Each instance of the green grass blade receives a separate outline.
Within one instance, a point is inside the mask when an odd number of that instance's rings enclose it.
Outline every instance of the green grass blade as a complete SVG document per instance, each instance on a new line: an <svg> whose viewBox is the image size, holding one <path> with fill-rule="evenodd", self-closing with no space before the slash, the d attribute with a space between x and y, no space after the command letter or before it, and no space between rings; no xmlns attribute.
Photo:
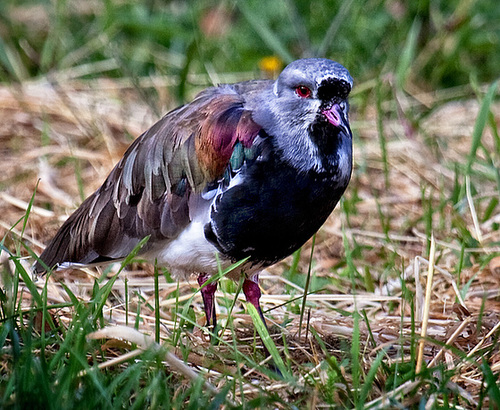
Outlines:
<svg viewBox="0 0 500 410"><path fill-rule="evenodd" d="M311 249L310 258L307 275L306 279L306 283L304 289L304 294L302 300L302 304L300 313L299 324L299 331L298 335L300 340L303 320L305 310L306 306L308 292L309 290L311 275L312 266L314 250L315 246L316 234L312 236L312 242Z"/></svg>
<svg viewBox="0 0 500 410"><path fill-rule="evenodd" d="M384 172L384 176L385 188L388 190L390 187L389 168L389 164L387 152L387 141L384 124L384 112L382 108L382 84L381 80L378 80L375 90L376 100L377 124L377 131L379 136L379 140L381 152L381 159L383 167Z"/></svg>
<svg viewBox="0 0 500 410"><path fill-rule="evenodd" d="M36 193L38 186L39 181L37 181L36 185L27 207L25 214L21 231L21 239L23 238L26 228L31 210L32 209Z"/></svg>
<svg viewBox="0 0 500 410"><path fill-rule="evenodd" d="M246 2L242 1L238 3L241 11L245 18L271 50L281 58L284 62L289 63L294 60L293 56L290 54L280 38L276 35L261 17L257 15L252 8L248 6Z"/></svg>
<svg viewBox="0 0 500 410"><path fill-rule="evenodd" d="M407 35L406 41L400 56L396 70L396 78L397 84L399 89L403 89L406 80L410 71L411 66L415 56L418 37L420 31L421 25L420 20L416 19L413 23Z"/></svg>
<svg viewBox="0 0 500 410"><path fill-rule="evenodd" d="M247 301L246 305L255 327L264 344L269 352L275 364L281 373L285 380L292 378L282 359L279 353L277 348L269 334L269 333L258 312L254 305L248 302Z"/></svg>
<svg viewBox="0 0 500 410"><path fill-rule="evenodd" d="M328 28L321 44L318 49L316 55L319 57L326 57L331 45L334 41L338 32L342 26L342 24L351 10L354 0L342 1L338 12L332 20Z"/></svg>
<svg viewBox="0 0 500 410"><path fill-rule="evenodd" d="M486 123L487 122L490 110L490 107L497 92L499 81L498 80L491 84L482 102L479 113L476 120L473 131L472 136L472 140L471 147L467 162L466 169L466 175L470 175L472 166L476 158L476 153L481 143L481 140Z"/></svg>
<svg viewBox="0 0 500 410"><path fill-rule="evenodd" d="M357 408L360 409L364 408L364 404L367 400L370 393L373 389L373 383L375 379L377 372L379 368L382 364L382 360L386 353L385 349L378 352L378 353L374 361L370 366L370 368L366 377L362 388L359 395L359 399L358 403Z"/></svg>
<svg viewBox="0 0 500 410"><path fill-rule="evenodd" d="M154 269L154 299L155 307L154 305L155 323L155 342L160 344L160 325L161 327L160 318L160 313L159 290L159 269L155 260Z"/></svg>
<svg viewBox="0 0 500 410"><path fill-rule="evenodd" d="M128 278L125 278L124 281L124 285L125 307L125 326L128 326L129 324L129 295L128 282Z"/></svg>
<svg viewBox="0 0 500 410"><path fill-rule="evenodd" d="M237 301L238 296L240 293L242 289L244 280L243 276L238 283L238 286L234 295L234 297L231 302L228 312L228 317L231 317L235 306ZM222 330L221 334L224 334L227 328L230 324L232 324L230 320L228 320Z"/></svg>
<svg viewBox="0 0 500 410"><path fill-rule="evenodd" d="M22 59L17 50L10 45L6 43L0 35L0 64L2 68L12 76L16 78L16 80L20 81L28 78L28 73L26 69L23 64ZM4 70L0 70L0 78L2 78L2 71Z"/></svg>
<svg viewBox="0 0 500 410"><path fill-rule="evenodd" d="M351 349L351 360L352 378L353 388L354 402L356 403L356 407L359 408L359 404L362 402L359 399L359 387L361 383L360 349L360 336L359 319L359 315L355 313L354 315L353 329Z"/></svg>
<svg viewBox="0 0 500 410"><path fill-rule="evenodd" d="M14 257L12 259L18 272L25 284L33 298L36 306L41 307L43 306L43 299L39 293L37 288L33 281L31 276L24 268L20 262L18 258Z"/></svg>
<svg viewBox="0 0 500 410"><path fill-rule="evenodd" d="M493 373L485 358L483 358L481 366L480 366L484 376L484 380L487 386L487 393L489 396L492 403L499 404L500 402L500 390L497 384L498 382L498 375L493 374Z"/></svg>

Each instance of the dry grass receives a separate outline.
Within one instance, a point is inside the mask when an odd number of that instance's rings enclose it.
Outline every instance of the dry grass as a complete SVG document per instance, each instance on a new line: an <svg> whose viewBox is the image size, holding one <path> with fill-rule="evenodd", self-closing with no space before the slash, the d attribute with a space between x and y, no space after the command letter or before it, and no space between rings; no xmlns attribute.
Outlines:
<svg viewBox="0 0 500 410"><path fill-rule="evenodd" d="M293 370L297 368L298 390L307 377L302 364L310 363L308 376L322 380L327 374L318 366L326 355L310 330L316 330L330 355L336 355L343 340L350 340L355 329L353 317L342 312L364 311L370 322L359 321L361 370L367 374L380 349L387 349L383 361L388 365L409 360L413 330L420 333L426 297L429 305L423 360L430 366L441 364L456 371L452 381L469 403L477 403L483 380L475 352L497 342L500 311L500 256L500 232L493 227L500 222L498 210L484 222L475 216L483 214L488 198L499 197L495 182L474 178L475 193L468 192L459 215L478 245L473 248L461 248L462 238L454 223L458 211L442 199L450 196L455 186L455 173L451 164L464 162L470 150L472 129L480 106L474 100L445 103L446 94L418 94L407 100L400 97L401 112L407 111L415 100L437 108L418 127L410 125L403 115L383 122L387 143L388 178L386 182L377 126L377 113L372 104L362 112L354 112L351 123L355 134L355 173L347 195L347 202L356 208L343 214L337 209L318 235L314 256L313 273L318 278L335 276L337 280L322 292L308 296L308 306L299 340L299 315L287 302L303 294L303 289L281 275L291 264L290 258L262 273L263 305L270 323L289 323L274 334L275 344L283 346L282 331ZM22 239L38 254L61 223L81 201L80 188L85 197L99 186L132 139L154 122L155 116L132 85L106 80L80 83L64 80L55 85L40 82L0 88L0 214L0 234L9 250L18 247L22 218L36 188L35 201ZM139 331L154 336L155 321L153 268L148 265L134 264L119 275L105 309L111 325L132 325L136 320L135 312L141 304ZM204 333L196 329L183 335L183 343L192 347L186 365L206 374L209 383L217 379L217 372L237 373L234 363L225 359L223 345L214 350L219 357L205 356L209 344ZM65 283L78 298L89 300L98 271L85 270L57 272L48 279L48 304L71 301L60 283ZM176 303L188 300L196 287L196 281L169 283L160 277L161 337L166 340L176 325ZM252 321L238 302L232 316L242 352L252 355ZM383 397L398 397L416 387L410 382L389 393L382 388L386 381L377 379L369 396L375 406L384 407ZM360 276L354 278L343 275L344 242L352 249L361 250L361 255L349 256ZM283 384L249 371L248 378L258 377L268 391L279 391ZM298 270L307 273L311 244L303 248ZM191 301L198 323L204 323L199 292ZM57 310L57 320L65 325L72 320L72 309L68 307ZM429 217L436 240L436 256L429 261ZM487 360L496 375L500 369L499 351L493 349ZM402 283L416 296L414 310L403 293ZM359 292L368 273L373 283L373 292ZM109 360L116 360L116 344L109 341L102 347L109 350ZM425 290L429 263L434 272L432 286ZM494 150L493 139L486 131L482 143ZM25 308L32 306L27 289L21 293ZM468 262L457 276L461 250ZM260 390L249 382L245 389L247 397ZM220 322L225 322L227 311L221 304L219 311ZM492 106L497 124L500 120L500 108ZM168 94L159 86L165 104L169 104ZM459 352L475 359L469 362L460 357ZM389 113L394 109L392 100L384 110ZM219 291L218 298L231 297L227 292ZM46 279L41 277L37 283L41 289ZM232 335L228 328L224 338L229 341ZM412 328L412 312L415 316L416 329ZM314 394L310 403L320 405ZM290 304L300 306L300 300Z"/></svg>

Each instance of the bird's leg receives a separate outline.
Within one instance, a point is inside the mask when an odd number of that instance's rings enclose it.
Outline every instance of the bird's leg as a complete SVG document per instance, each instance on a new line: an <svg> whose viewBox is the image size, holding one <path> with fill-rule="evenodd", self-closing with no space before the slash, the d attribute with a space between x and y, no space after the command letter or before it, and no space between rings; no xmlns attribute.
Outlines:
<svg viewBox="0 0 500 410"><path fill-rule="evenodd" d="M264 324L267 329L267 325L259 302L260 301L261 293L258 283L258 275L254 275L251 279L245 278L243 285L243 291L245 295L247 302L253 304L258 312Z"/></svg>
<svg viewBox="0 0 500 410"><path fill-rule="evenodd" d="M215 294L217 287L217 282L215 281L201 288L201 292L204 304L204 310L206 315L207 323L206 325L208 329L212 326L213 333L216 331L216 319L215 298ZM200 287L204 285L211 276L205 273L201 273L198 277L197 281Z"/></svg>

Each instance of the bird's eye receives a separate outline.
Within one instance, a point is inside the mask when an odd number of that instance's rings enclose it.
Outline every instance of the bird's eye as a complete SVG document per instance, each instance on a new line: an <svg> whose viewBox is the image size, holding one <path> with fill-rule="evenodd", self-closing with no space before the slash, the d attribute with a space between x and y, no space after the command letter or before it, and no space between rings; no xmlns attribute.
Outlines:
<svg viewBox="0 0 500 410"><path fill-rule="evenodd" d="M312 93L310 89L308 87L301 85L300 85L296 87L295 91L298 96L302 98L308 98L310 97Z"/></svg>

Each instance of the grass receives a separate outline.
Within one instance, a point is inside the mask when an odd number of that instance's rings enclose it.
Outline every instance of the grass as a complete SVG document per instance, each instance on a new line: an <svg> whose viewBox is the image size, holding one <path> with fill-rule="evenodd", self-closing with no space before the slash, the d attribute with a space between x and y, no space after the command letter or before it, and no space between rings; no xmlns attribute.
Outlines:
<svg viewBox="0 0 500 410"><path fill-rule="evenodd" d="M500 207L498 70L500 55L500 12L492 0L439 3L382 1L308 2L300 0L262 3L257 1L175 2L90 1L85 3L6 0L0 3L0 266L0 408L372 408L498 408L499 396L499 335ZM42 278L31 277L30 265L67 215L101 184L130 142L163 114L211 83L272 76L280 62L263 59L273 55L283 62L308 55L330 56L348 67L356 82L351 101L351 123L354 133L355 168L349 189L333 216L302 250L262 273L262 304L270 329L254 327L255 312L246 306L237 284L223 278L217 296L220 337L213 344L203 324L201 297L193 280L175 282L166 271L130 258L125 266L57 272ZM262 338L283 376L269 370L263 355ZM430 269L435 273L427 287Z"/></svg>

